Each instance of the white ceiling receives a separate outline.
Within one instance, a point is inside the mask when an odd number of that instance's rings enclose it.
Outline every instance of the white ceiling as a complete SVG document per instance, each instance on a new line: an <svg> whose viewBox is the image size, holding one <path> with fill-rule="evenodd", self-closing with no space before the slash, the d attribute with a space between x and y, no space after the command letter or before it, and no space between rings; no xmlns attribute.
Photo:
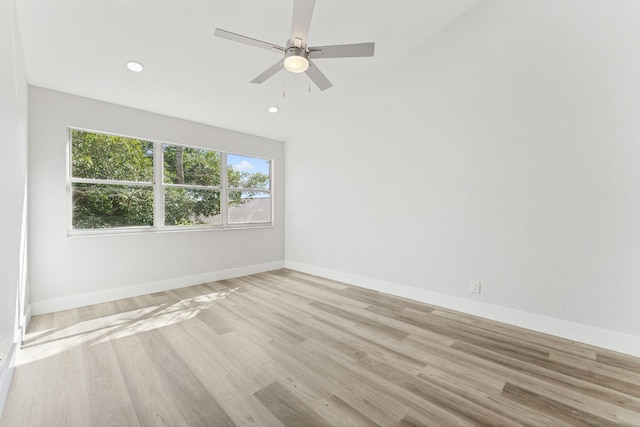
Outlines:
<svg viewBox="0 0 640 427"><path fill-rule="evenodd" d="M340 100L364 90L375 90L375 83L386 71L475 4L479 0L397 0L393 1L349 0L317 0L309 36L309 46L375 41L376 45L375 57L316 60L317 64L335 86L322 93L304 76L281 71L262 85L250 84L250 80L280 59L278 53L236 43L212 36L216 27L283 46L291 32L292 0L47 0L16 0L29 84L39 86L230 129L287 141L304 128L305 117L321 115L327 109L339 108ZM127 60L137 60L145 65L145 71L137 74L126 70ZM277 104L281 110L276 114L267 113L267 107Z"/></svg>

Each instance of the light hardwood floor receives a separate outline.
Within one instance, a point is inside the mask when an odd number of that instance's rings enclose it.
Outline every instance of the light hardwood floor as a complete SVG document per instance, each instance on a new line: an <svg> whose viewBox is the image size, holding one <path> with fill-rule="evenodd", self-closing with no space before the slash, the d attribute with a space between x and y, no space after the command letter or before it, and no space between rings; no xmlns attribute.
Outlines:
<svg viewBox="0 0 640 427"><path fill-rule="evenodd" d="M0 426L377 426L521 425L540 426L640 426L640 363L639 359L427 305L287 270L281 270L51 314L33 318L19 361Z"/></svg>

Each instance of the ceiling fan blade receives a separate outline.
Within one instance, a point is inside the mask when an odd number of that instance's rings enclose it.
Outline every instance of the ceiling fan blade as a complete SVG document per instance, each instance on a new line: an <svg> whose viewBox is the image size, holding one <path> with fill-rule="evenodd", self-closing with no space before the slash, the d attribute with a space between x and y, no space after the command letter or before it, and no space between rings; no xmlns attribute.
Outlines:
<svg viewBox="0 0 640 427"><path fill-rule="evenodd" d="M303 46L306 46L307 39L315 4L315 0L294 0L292 27L292 33L291 38L293 42L297 38L301 39Z"/></svg>
<svg viewBox="0 0 640 427"><path fill-rule="evenodd" d="M321 46L309 47L310 57L314 59L327 58L356 57L370 57L374 55L375 43L372 42L368 43Z"/></svg>
<svg viewBox="0 0 640 427"><path fill-rule="evenodd" d="M328 89L333 86L332 84L312 61L309 61L309 68L305 72L307 75L321 91Z"/></svg>
<svg viewBox="0 0 640 427"><path fill-rule="evenodd" d="M251 79L251 83L260 84L262 83L274 75L279 71L283 69L284 62L284 58L283 58L259 75L252 80Z"/></svg>
<svg viewBox="0 0 640 427"><path fill-rule="evenodd" d="M269 43L241 35L217 28L215 29L214 36L223 38L245 44L269 50L283 51L286 49L280 46Z"/></svg>

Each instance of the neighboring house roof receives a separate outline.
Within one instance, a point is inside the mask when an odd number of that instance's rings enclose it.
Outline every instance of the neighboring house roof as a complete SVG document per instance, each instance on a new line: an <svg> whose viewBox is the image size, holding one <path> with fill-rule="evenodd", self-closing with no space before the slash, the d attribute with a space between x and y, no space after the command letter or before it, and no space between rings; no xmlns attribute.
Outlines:
<svg viewBox="0 0 640 427"><path fill-rule="evenodd" d="M229 206L228 211L228 220L229 224L271 222L271 205L269 196L260 198L246 199L245 203L234 206Z"/></svg>

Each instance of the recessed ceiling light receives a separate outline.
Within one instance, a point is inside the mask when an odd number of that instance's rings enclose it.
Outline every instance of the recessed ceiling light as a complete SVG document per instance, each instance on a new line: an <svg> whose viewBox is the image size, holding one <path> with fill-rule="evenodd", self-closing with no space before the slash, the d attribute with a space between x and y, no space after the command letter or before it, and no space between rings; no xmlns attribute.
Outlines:
<svg viewBox="0 0 640 427"><path fill-rule="evenodd" d="M271 113L275 113L279 111L279 107L275 106L272 106L268 108L268 111Z"/></svg>
<svg viewBox="0 0 640 427"><path fill-rule="evenodd" d="M135 72L140 72L144 70L144 66L140 63L136 61L131 61L127 62L127 67L130 71Z"/></svg>

